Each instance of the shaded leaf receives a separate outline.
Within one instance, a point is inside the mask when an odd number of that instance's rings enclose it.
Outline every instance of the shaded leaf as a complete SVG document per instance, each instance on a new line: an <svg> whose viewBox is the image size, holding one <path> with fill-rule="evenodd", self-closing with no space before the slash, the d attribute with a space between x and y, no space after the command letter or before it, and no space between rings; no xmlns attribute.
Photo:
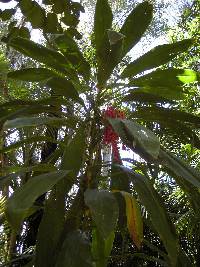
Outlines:
<svg viewBox="0 0 200 267"><path fill-rule="evenodd" d="M11 19L11 17L15 14L16 10L14 9L4 9L6 10L1 11L3 10L0 10L0 18L4 21Z"/></svg>
<svg viewBox="0 0 200 267"><path fill-rule="evenodd" d="M136 112L134 112L133 116L137 118L149 118L149 120L167 120L181 122L185 122L194 126L197 128L200 127L200 117L183 111L168 109L170 108L156 107L141 107L143 108L139 108Z"/></svg>
<svg viewBox="0 0 200 267"><path fill-rule="evenodd" d="M164 64L168 62L178 55L178 54L187 50L192 44L193 43L191 39L186 39L188 40L184 40L171 44L166 44L157 46L139 58L129 64L128 65L125 69L121 75L123 78L128 77L132 77L141 72L157 67Z"/></svg>
<svg viewBox="0 0 200 267"><path fill-rule="evenodd" d="M58 260L55 266L56 267L81 267L79 266L86 267L92 267L94 266L92 262L91 248L89 243L85 236L78 231L74 231L69 233L64 242L61 250L59 254Z"/></svg>
<svg viewBox="0 0 200 267"><path fill-rule="evenodd" d="M98 230L102 237L102 238L106 240L109 236L115 229L117 223L118 215L118 205L116 200L112 193L108 191L99 191L95 189L87 189L84 195L85 199L85 203L90 209L92 214L93 220L94 220Z"/></svg>
<svg viewBox="0 0 200 267"><path fill-rule="evenodd" d="M57 76L57 74L53 71L49 69L43 68L25 68L27 69L23 69L15 71L9 72L7 75L7 77L12 79L24 81L37 82L46 80L51 78L55 76Z"/></svg>
<svg viewBox="0 0 200 267"><path fill-rule="evenodd" d="M47 65L48 66L60 71L61 71L69 75L69 76L73 76L74 72L71 68L68 61L67 60L62 54L54 50L45 47L30 40L23 38L19 37L11 39L8 43L8 45L12 47L22 54Z"/></svg>
<svg viewBox="0 0 200 267"><path fill-rule="evenodd" d="M161 164L165 166L179 177L183 178L187 181L192 184L196 187L200 188L200 172L195 169L185 162L171 153L161 150L160 152L160 156L159 156L162 162L163 163Z"/></svg>
<svg viewBox="0 0 200 267"><path fill-rule="evenodd" d="M144 103L173 103L173 101L161 96L146 92L140 92L140 88L139 90L132 90L128 91L131 92L123 98L123 102L130 102L134 101Z"/></svg>
<svg viewBox="0 0 200 267"><path fill-rule="evenodd" d="M101 47L105 41L106 30L111 28L112 26L112 21L113 17L112 15L112 11L107 0L97 0L96 4L94 22L94 28L95 42L95 46L98 54Z"/></svg>
<svg viewBox="0 0 200 267"><path fill-rule="evenodd" d="M80 98L78 93L74 85L71 81L64 78L58 77L54 77L56 78L50 78L52 79L48 80L47 85L53 89L56 94L70 98L78 102L83 104L83 100Z"/></svg>
<svg viewBox="0 0 200 267"><path fill-rule="evenodd" d="M144 33L147 29L152 19L152 9L153 9L152 5L148 1L144 1L143 3L137 5L135 9L133 9L133 10L126 19L120 31L121 34L125 35L125 37L123 43L122 53L122 57L126 55L127 51L128 53L132 47L140 40Z"/></svg>
<svg viewBox="0 0 200 267"><path fill-rule="evenodd" d="M178 240L176 234L175 229L163 205L160 197L156 191L153 187L149 179L148 178L133 171L125 167L121 167L123 171L127 174L129 178L132 182L141 202L145 207L149 214L153 225L157 231L167 251L172 264L174 267L176 264L179 251Z"/></svg>
<svg viewBox="0 0 200 267"><path fill-rule="evenodd" d="M37 126L46 124L57 125L62 125L67 124L67 121L68 120L55 117L23 117L15 119L11 120L7 120L4 124L3 126L5 131L5 129L14 128L19 128L24 127Z"/></svg>
<svg viewBox="0 0 200 267"><path fill-rule="evenodd" d="M160 69L156 70L148 74L133 80L129 83L129 87L131 85L142 86L146 86L155 87L153 86L160 87L171 87L173 88L177 86L181 86L184 84L192 82L198 81L199 78L197 72L187 69L175 69L171 68L169 69L162 70Z"/></svg>
<svg viewBox="0 0 200 267"><path fill-rule="evenodd" d="M86 80L88 80L90 75L90 66L89 64L84 57L77 44L69 34L65 33L66 34L60 34L59 36L55 38L55 42L62 53L64 54L68 61L72 64L79 74L83 75L83 78L84 76Z"/></svg>
<svg viewBox="0 0 200 267"><path fill-rule="evenodd" d="M17 231L19 230L21 222L35 210L31 212L30 210L33 205L35 200L41 195L49 190L59 181L65 177L70 172L68 171L54 171L56 172L52 172L33 177L26 183L21 187L14 192L7 202L6 213L7 218L12 227Z"/></svg>
<svg viewBox="0 0 200 267"><path fill-rule="evenodd" d="M28 0L22 0L19 2L19 6L23 15L24 15L31 24L33 28L42 28L42 27L45 23L45 11L36 1Z"/></svg>

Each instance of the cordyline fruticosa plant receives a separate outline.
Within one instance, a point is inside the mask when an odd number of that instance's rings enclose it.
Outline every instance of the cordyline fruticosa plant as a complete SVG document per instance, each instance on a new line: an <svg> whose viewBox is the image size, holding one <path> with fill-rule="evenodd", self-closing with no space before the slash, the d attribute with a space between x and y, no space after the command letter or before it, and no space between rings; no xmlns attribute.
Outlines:
<svg viewBox="0 0 200 267"><path fill-rule="evenodd" d="M199 217L200 192L200 177L198 171L188 165L161 145L152 125L164 130L169 129L179 135L177 142L188 143L199 149L200 144L196 131L200 124L200 117L170 108L172 102L181 100L190 95L190 87L184 85L198 80L198 74L192 70L176 69L172 68L164 69L158 66L165 64L181 53L186 51L192 44L192 40L185 40L171 44L160 45L123 67L119 65L130 50L140 41L152 20L152 6L147 0L137 5L128 16L119 31L112 29L113 14L107 0L97 0L94 18L94 27L91 46L84 57L75 39L82 38L76 29L80 11L84 10L80 4L67 0L45 0L42 5L30 0L20 0L17 4L26 21L30 22L33 28L41 29L48 42L46 47L30 40L29 30L23 23L20 27L11 22L8 35L1 40L11 48L35 61L36 68L25 68L9 72L6 78L33 83L37 81L46 93L47 97L33 100L9 100L1 105L1 131L5 139L10 129L31 129L33 136L2 147L0 153L9 153L29 143L36 143L37 151L41 156L36 165L30 164L20 167L8 174L9 168L3 170L6 174L0 181L2 189L9 185L15 180L19 180L18 187L7 201L5 214L14 235L19 237L23 224L26 230L34 227L35 240L28 245L37 245L29 266L103 267L107 266L117 231L123 235L125 227L129 232L134 246L139 252L143 247L143 225L140 206L148 213L150 229L159 235L164 249L159 257L164 266L192 266L193 264L180 245L174 224L163 204L161 197L156 190L147 172L143 172L135 160L129 168L123 166L118 145L119 136L123 145L139 155L139 161L148 166L161 167L163 172L172 177L185 193L195 214ZM106 148L110 146L113 154L111 162L104 162L101 157ZM17 8L0 12L3 20L10 19ZM76 184L77 192L70 206L66 206L66 201L70 198L71 190ZM34 130L42 126L44 130L40 136L34 135ZM118 72L117 79L113 72L117 68ZM28 173L27 179L22 179L24 173Z"/></svg>

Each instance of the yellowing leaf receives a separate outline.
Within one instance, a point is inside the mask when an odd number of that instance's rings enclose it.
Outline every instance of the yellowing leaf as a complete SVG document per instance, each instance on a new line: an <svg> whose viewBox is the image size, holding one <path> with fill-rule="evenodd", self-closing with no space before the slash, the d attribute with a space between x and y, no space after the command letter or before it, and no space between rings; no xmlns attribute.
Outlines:
<svg viewBox="0 0 200 267"><path fill-rule="evenodd" d="M126 206L127 225L127 227L128 229L131 237L134 243L138 249L140 249L143 238L143 224L139 206L135 198L130 194L126 192L122 191L121 192L125 200Z"/></svg>

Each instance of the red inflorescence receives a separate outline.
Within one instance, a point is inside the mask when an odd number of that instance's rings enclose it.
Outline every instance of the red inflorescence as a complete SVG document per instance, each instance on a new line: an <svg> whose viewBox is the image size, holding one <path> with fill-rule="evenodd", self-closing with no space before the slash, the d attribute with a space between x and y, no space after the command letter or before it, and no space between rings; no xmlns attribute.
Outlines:
<svg viewBox="0 0 200 267"><path fill-rule="evenodd" d="M117 133L115 132L114 131L111 125L109 125L105 127L103 138L103 142L106 146L107 145L111 144L113 152L114 159L118 162L120 162L120 157L118 145L119 137ZM109 106L104 112L104 117L107 118L118 118L125 119L125 113L122 111L118 110L111 106Z"/></svg>

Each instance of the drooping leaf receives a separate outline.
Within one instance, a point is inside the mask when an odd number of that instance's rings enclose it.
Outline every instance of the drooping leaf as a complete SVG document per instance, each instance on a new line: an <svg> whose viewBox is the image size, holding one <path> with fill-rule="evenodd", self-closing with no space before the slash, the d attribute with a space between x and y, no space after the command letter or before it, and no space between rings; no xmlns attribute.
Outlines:
<svg viewBox="0 0 200 267"><path fill-rule="evenodd" d="M58 75L56 73L49 69L43 68L25 68L27 69L23 69L15 71L9 72L7 75L7 77L12 79L24 81L37 82L46 80Z"/></svg>
<svg viewBox="0 0 200 267"><path fill-rule="evenodd" d="M186 39L188 40L183 40L172 44L168 44L160 45L154 48L139 58L129 64L128 65L123 72L121 76L124 78L127 77L132 77L141 72L157 67L164 64L168 62L178 55L178 54L187 50L192 44L193 43L191 39Z"/></svg>
<svg viewBox="0 0 200 267"><path fill-rule="evenodd" d="M132 182L141 202L145 207L150 216L152 223L159 235L167 251L173 267L175 266L180 248L179 249L178 240L176 234L175 229L163 205L160 197L148 178L129 169L124 167L121 167L123 171L127 174L129 178Z"/></svg>
<svg viewBox="0 0 200 267"><path fill-rule="evenodd" d="M143 238L143 225L140 208L135 198L130 194L126 192L122 191L121 192L125 200L126 204L126 211L127 223L127 227L129 231L129 233L134 243L138 249L140 249Z"/></svg>
<svg viewBox="0 0 200 267"><path fill-rule="evenodd" d="M144 152L149 155L156 159L158 157L160 149L160 143L158 137L151 131L147 128L135 122L123 119L124 120L118 119L108 119L110 123L114 129L118 134L121 138L123 142L124 139L126 144L127 141L132 144L132 147L140 148L142 152Z"/></svg>
<svg viewBox="0 0 200 267"><path fill-rule="evenodd" d="M14 192L7 202L6 213L7 218L12 227L17 231L19 230L21 222L35 210L32 211L30 210L33 205L35 200L41 195L49 190L59 181L65 177L70 172L68 171L55 171L57 172L52 172L33 177L26 183Z"/></svg>
<svg viewBox="0 0 200 267"><path fill-rule="evenodd" d="M71 68L71 66L65 57L60 53L54 50L45 47L30 40L25 39L25 38L18 37L11 39L8 43L8 45L12 47L22 54L40 62L41 63L46 64L46 65L62 72L66 74L66 75L73 76L74 72Z"/></svg>
<svg viewBox="0 0 200 267"><path fill-rule="evenodd" d="M69 233L64 242L61 250L59 254L58 260L55 266L56 267L81 267L79 266L86 267L93 267L91 251L90 243L88 241L85 236L78 231L74 231Z"/></svg>
<svg viewBox="0 0 200 267"><path fill-rule="evenodd" d="M160 158L162 162L162 165L166 166L166 167L174 173L175 173L177 177L180 177L184 179L196 187L200 188L200 172L198 171L182 160L174 155L168 152L161 150L160 153Z"/></svg>
<svg viewBox="0 0 200 267"><path fill-rule="evenodd" d="M115 235L114 232L111 232L107 239L103 239L97 228L94 228L92 232L92 253L94 260L95 264L96 263L95 267L106 267L108 262L108 258L110 255L112 248Z"/></svg>
<svg viewBox="0 0 200 267"><path fill-rule="evenodd" d="M140 40L144 33L147 29L152 19L152 9L153 9L152 5L148 1L144 1L143 3L137 5L135 9L133 9L133 10L126 19L120 31L120 33L124 35L125 37L123 43L122 53L122 57L126 55L135 44Z"/></svg>
<svg viewBox="0 0 200 267"><path fill-rule="evenodd" d="M15 128L20 128L24 127L37 126L46 124L57 125L62 125L67 124L67 121L68 120L55 117L22 117L15 119L11 120L7 120L3 125L4 129Z"/></svg>
<svg viewBox="0 0 200 267"><path fill-rule="evenodd" d="M84 195L85 199L85 204L90 208L92 215L92 217L96 225L99 232L100 235L101 233L102 238L106 240L109 236L115 229L118 217L118 205L116 200L112 193L108 191L99 191L95 189L87 189Z"/></svg>

